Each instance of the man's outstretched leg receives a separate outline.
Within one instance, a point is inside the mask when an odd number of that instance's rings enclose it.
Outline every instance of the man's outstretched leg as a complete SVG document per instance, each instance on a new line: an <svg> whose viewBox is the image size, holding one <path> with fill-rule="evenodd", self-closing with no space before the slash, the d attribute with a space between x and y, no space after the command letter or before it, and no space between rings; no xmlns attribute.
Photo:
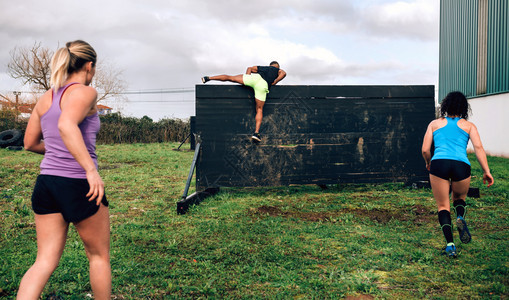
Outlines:
<svg viewBox="0 0 509 300"><path fill-rule="evenodd" d="M228 81L238 83L243 85L244 83L243 78L243 74L239 74L241 75L235 75L233 76L227 75L207 76L202 77L202 82L205 83L212 80L221 81Z"/></svg>

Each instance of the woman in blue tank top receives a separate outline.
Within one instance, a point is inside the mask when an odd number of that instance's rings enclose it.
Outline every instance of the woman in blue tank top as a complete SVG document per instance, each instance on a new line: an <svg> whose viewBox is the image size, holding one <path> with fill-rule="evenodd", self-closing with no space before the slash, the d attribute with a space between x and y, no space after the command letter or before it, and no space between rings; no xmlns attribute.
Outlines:
<svg viewBox="0 0 509 300"><path fill-rule="evenodd" d="M26 129L24 143L26 150L45 155L41 165L41 173L37 178L32 197L32 205L35 215L36 233L38 250L35 262L22 278L17 297L21 299L38 299L51 275L58 265L66 242L69 223L73 223L82 239L90 265L90 282L95 299L110 299L111 292L110 241L109 211L104 189L104 184L98 172L95 145L96 136L100 126L96 103L97 99L97 92L90 84L94 76L97 58L95 50L86 42L78 40L69 43L55 52L51 62L51 80L52 88L43 94L34 108Z"/></svg>
<svg viewBox="0 0 509 300"><path fill-rule="evenodd" d="M486 155L479 134L475 125L467 120L470 108L466 98L461 92L450 92L442 102L440 111L441 117L431 122L428 127L423 140L422 153L426 166L430 173L430 182L435 200L437 205L439 222L446 240L445 254L451 257L457 257L456 248L453 238L449 196L451 188L453 205L457 216L456 223L460 239L464 244L470 242L471 238L465 219L466 197L470 184L470 163L467 157L467 143L470 138L477 158L483 171L483 181L489 186L493 185L494 180L490 172ZM432 157L431 150L434 142L434 152Z"/></svg>

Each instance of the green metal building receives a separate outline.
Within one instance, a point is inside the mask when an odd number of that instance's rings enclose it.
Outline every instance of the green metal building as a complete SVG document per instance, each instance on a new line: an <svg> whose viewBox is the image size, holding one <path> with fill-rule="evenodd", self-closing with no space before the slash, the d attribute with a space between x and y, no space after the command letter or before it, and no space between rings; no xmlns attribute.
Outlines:
<svg viewBox="0 0 509 300"><path fill-rule="evenodd" d="M450 91L461 91L468 97L472 113L469 119L477 126L485 149L488 155L509 157L509 123L505 121L509 112L509 0L440 0L440 29L439 82L438 95L439 103ZM470 144L470 150L474 150Z"/></svg>
<svg viewBox="0 0 509 300"><path fill-rule="evenodd" d="M439 68L439 99L443 99L448 92L455 90L461 91L469 97L509 92L509 0L440 0L440 45Z"/></svg>

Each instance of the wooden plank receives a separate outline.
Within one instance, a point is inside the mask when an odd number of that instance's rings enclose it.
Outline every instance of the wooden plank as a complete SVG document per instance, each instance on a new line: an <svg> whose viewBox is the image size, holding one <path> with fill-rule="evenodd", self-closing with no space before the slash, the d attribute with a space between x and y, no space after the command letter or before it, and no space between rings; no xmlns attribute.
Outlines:
<svg viewBox="0 0 509 300"><path fill-rule="evenodd" d="M434 97L434 86L430 85L410 86L393 86L389 85L383 86L335 86L327 85L297 86L280 85L271 87L269 95L269 99L296 97L306 98L305 97L318 99L323 98L345 97L354 98L393 98L408 97L413 98L417 96ZM205 85L196 85L196 98L214 98L223 99L240 97L241 98L253 98L253 93L251 88L238 85L212 84Z"/></svg>

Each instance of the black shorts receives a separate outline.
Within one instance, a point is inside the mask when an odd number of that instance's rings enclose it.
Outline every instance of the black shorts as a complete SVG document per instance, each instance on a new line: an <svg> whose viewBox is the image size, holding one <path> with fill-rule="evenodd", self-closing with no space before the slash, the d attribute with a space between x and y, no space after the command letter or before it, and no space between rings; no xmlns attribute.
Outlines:
<svg viewBox="0 0 509 300"><path fill-rule="evenodd" d="M459 181L463 180L471 176L471 166L464 162L455 160L445 159L437 159L431 161L430 168L430 174L431 174L446 180Z"/></svg>
<svg viewBox="0 0 509 300"><path fill-rule="evenodd" d="M90 188L87 180L48 175L38 175L32 195L32 208L36 214L44 214L61 213L66 222L78 222L87 218L95 214L99 209L95 200L91 201L86 196ZM101 203L108 207L108 202L104 194Z"/></svg>

